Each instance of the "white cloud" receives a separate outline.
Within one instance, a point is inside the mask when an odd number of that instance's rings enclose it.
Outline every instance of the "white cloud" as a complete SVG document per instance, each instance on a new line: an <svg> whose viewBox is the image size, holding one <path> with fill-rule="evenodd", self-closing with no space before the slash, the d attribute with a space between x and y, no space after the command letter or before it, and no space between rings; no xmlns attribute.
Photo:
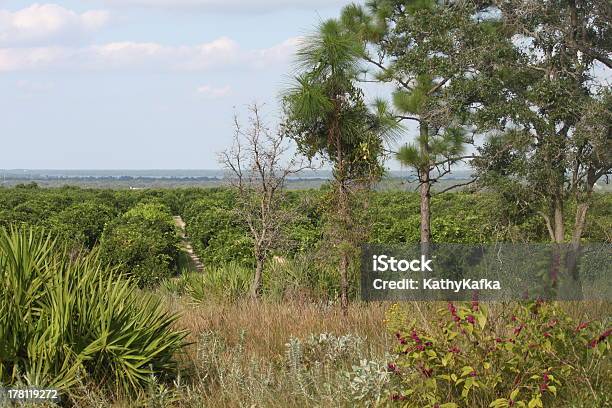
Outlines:
<svg viewBox="0 0 612 408"><path fill-rule="evenodd" d="M109 12L102 10L91 10L80 14L55 4L35 4L17 11L0 10L0 45L8 46L25 45L34 45L46 43L53 40L63 39L73 41L78 38L99 29L108 23L110 16Z"/></svg>
<svg viewBox="0 0 612 408"><path fill-rule="evenodd" d="M271 64L285 62L291 56L292 56L303 39L303 37L292 37L275 46L268 48L256 50L251 52L250 59L255 66L259 68L263 68Z"/></svg>
<svg viewBox="0 0 612 408"><path fill-rule="evenodd" d="M163 59L164 55L169 53L168 49L159 44L155 43L116 42L103 45L95 45L82 50L86 57L81 62L92 68L117 68L129 66L135 66L148 63L149 64L158 63Z"/></svg>
<svg viewBox="0 0 612 408"><path fill-rule="evenodd" d="M208 85L203 85L196 89L197 93L209 99L217 99L225 97L231 94L232 90L230 86L219 87L215 87Z"/></svg>
<svg viewBox="0 0 612 408"><path fill-rule="evenodd" d="M289 39L279 44L268 48L249 50L244 50L233 39L222 37L209 42L197 45L189 45L169 46L151 42L118 42L82 47L58 47L0 48L0 71L10 71L52 69L101 70L116 69L137 69L160 70L199 71L217 68L244 67L251 69L261 69L269 66L288 62L300 40L299 37Z"/></svg>
<svg viewBox="0 0 612 408"><path fill-rule="evenodd" d="M211 42L193 46L180 46L173 49L175 56L174 68L189 70L201 70L216 66L226 65L239 62L244 53L240 48L239 44L227 37L221 37Z"/></svg>
<svg viewBox="0 0 612 408"><path fill-rule="evenodd" d="M243 58L244 54L236 42L226 37L221 37L210 42L191 46L168 46L156 43L122 42L111 43L98 46L92 46L84 51L86 64L90 67L99 69L116 68L142 68L170 70L188 70L192 71L205 70L213 67L226 66L239 61Z"/></svg>
<svg viewBox="0 0 612 408"><path fill-rule="evenodd" d="M278 10L297 9L305 9L310 10L321 8L339 7L348 4L349 0L246 0L143 0L106 0L105 2L110 5L123 6L132 6L152 8L172 9L181 10L218 11L222 12L227 11L251 13L249 12L266 12Z"/></svg>

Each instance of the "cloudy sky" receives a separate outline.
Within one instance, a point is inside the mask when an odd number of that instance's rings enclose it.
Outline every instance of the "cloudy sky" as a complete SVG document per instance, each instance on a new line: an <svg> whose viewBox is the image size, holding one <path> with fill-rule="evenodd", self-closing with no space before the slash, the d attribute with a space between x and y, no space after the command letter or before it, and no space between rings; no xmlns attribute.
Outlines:
<svg viewBox="0 0 612 408"><path fill-rule="evenodd" d="M300 37L312 31L320 20L336 16L347 0L54 0L48 3L23 0L0 0L0 168L74 169L217 168L217 154L231 142L233 112L242 113L247 104L255 101L266 104L269 119L273 122L278 112L278 95L290 80L292 54Z"/></svg>

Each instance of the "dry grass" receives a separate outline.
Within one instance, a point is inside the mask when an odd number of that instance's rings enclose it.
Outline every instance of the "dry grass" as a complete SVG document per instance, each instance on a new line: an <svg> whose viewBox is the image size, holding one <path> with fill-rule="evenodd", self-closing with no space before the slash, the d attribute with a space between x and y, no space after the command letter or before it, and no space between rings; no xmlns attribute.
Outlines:
<svg viewBox="0 0 612 408"><path fill-rule="evenodd" d="M183 389L187 394L171 405L181 407L238 407L242 406L273 407L300 406L352 406L343 374L362 359L380 359L391 349L393 338L384 326L385 311L389 308L389 303L352 303L345 317L337 304L332 304L292 301L283 303L263 301L220 302L212 299L208 302L196 304L191 303L188 297L168 297L168 304L171 310L182 315L177 324L178 328L188 331L191 344L182 359L191 384ZM351 335L363 339L363 343L358 351L330 366L301 373L292 373L288 367L287 344L291 338L306 339L312 334L317 336L321 333L330 333L338 336Z"/></svg>
<svg viewBox="0 0 612 408"><path fill-rule="evenodd" d="M246 357L259 357L274 358L284 356L285 346L290 337L304 338L310 334L329 333L340 335L350 333L366 338L372 351L381 354L390 349L391 338L384 325L385 311L389 308L389 303L351 303L347 317L343 316L339 306L302 302L277 303L244 301L232 303L220 303L213 301L196 305L190 304L187 299L175 298L169 302L173 311L182 314L177 324L179 328L189 331L189 341L196 342L199 334L212 331L218 334L231 346L236 345L244 337L243 346Z"/></svg>

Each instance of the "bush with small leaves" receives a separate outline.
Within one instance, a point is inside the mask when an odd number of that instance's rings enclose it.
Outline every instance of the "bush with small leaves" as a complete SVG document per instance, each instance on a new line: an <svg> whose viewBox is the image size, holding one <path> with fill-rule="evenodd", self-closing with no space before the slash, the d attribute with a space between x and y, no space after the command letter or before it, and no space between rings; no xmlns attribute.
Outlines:
<svg viewBox="0 0 612 408"><path fill-rule="evenodd" d="M131 277L142 287L155 285L176 272L179 255L179 239L176 227L171 215L166 207L160 204L138 204L124 214L107 225L102 235L100 243L100 256L102 261L118 267L121 272Z"/></svg>
<svg viewBox="0 0 612 408"><path fill-rule="evenodd" d="M104 204L101 204L94 201L88 201L71 206L51 216L46 222L52 232L58 236L61 240L66 242L73 246L83 246L89 250L93 249L94 245L98 242L106 224L110 222L116 215L113 209Z"/></svg>
<svg viewBox="0 0 612 408"><path fill-rule="evenodd" d="M568 402L576 398L574 391L577 385L587 393L583 396L599 407L612 384L608 374L610 369L610 330L597 322L576 322L553 303L534 302L529 304L509 304L499 316L492 317L487 306L476 301L471 304L457 305L450 303L425 325L419 326L397 303L389 310L386 323L397 339L396 357L389 367L395 386L392 400L402 401L403 406L436 408L479 407L503 408L518 407L569 406Z"/></svg>

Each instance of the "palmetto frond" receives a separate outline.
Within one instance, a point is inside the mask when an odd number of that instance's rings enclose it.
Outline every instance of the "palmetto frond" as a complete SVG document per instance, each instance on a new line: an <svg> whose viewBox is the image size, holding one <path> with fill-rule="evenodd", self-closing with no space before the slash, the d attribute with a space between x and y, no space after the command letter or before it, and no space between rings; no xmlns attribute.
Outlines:
<svg viewBox="0 0 612 408"><path fill-rule="evenodd" d="M153 375L170 374L174 369L173 354L182 347L185 334L171 329L177 317L166 313L161 300L139 292L135 284L121 276L114 270L101 264L95 253L72 260L66 250L58 245L40 230L11 228L7 231L0 228L0 275L3 283L0 287L0 382L8 385L22 380L31 385L68 388L82 380L85 373L101 384L110 381L121 393L131 393L142 389Z"/></svg>

